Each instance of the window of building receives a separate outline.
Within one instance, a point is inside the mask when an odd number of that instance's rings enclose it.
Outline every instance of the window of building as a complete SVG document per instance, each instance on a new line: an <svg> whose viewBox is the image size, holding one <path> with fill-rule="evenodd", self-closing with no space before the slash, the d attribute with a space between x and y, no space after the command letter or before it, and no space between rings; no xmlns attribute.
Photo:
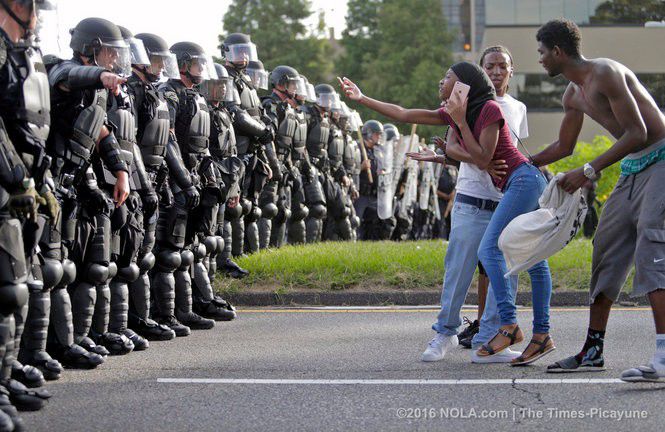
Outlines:
<svg viewBox="0 0 665 432"><path fill-rule="evenodd" d="M596 7L605 0L485 0L487 25L540 25L550 20L563 17L574 21L579 24L588 24L590 16L594 15Z"/></svg>

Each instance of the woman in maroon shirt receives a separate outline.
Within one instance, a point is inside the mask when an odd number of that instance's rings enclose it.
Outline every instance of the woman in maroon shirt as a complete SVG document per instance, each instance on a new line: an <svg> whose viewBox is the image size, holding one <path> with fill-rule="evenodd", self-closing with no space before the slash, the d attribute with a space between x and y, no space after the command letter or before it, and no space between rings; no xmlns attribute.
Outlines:
<svg viewBox="0 0 665 432"><path fill-rule="evenodd" d="M469 62L460 62L451 67L439 84L439 94L444 103L439 110L409 109L375 100L363 95L355 84L345 77L341 84L347 97L397 121L414 123L451 126L453 138L446 151L456 159L474 164L481 169L488 169L494 160L504 160L507 167L505 176L501 179L493 178L495 184L505 194L494 213L481 242L478 253L492 284L501 320L501 326L496 336L476 352L480 356L491 356L523 340L525 336L517 324L515 300L512 294L510 279L503 277L508 271L504 257L498 246L498 238L505 227L517 216L538 209L538 200L546 185L544 177L512 144L509 128L495 99L494 87L486 74L479 66ZM534 319L533 324L533 337L522 356L513 361L513 365L529 364L555 349L554 344L549 335L549 305L551 293L551 275L546 261L542 261L528 270L531 277ZM458 80L470 86L468 98L463 101L450 98L454 85ZM429 153L410 155L420 160L445 163L445 157Z"/></svg>

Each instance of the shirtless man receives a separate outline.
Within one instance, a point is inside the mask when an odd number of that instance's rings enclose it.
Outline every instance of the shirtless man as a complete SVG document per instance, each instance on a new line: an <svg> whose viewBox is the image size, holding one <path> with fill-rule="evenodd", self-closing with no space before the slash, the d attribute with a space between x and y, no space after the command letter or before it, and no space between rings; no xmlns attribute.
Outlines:
<svg viewBox="0 0 665 432"><path fill-rule="evenodd" d="M585 114L607 129L617 141L611 148L583 166L566 173L559 183L567 192L572 193L607 167L621 160L621 176L604 209L594 241L590 295L590 321L586 341L580 353L550 365L547 372L604 371L603 341L611 307L618 297L633 264L636 268L632 296L647 295L651 303L656 329L656 352L649 365L627 370L622 373L621 379L629 382L665 381L665 195L661 192L665 179L665 118L652 98L631 70L611 59L585 59L580 52L580 31L571 21L553 20L539 28L536 38L539 43L540 62L551 77L563 74L570 82L562 98L565 115L560 128L559 139L532 158L536 166L548 165L573 153Z"/></svg>

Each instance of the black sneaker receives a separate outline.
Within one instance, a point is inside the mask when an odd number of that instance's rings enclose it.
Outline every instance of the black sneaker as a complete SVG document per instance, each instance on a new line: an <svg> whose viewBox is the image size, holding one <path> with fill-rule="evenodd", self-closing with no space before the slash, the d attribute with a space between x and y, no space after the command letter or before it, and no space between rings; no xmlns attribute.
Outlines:
<svg viewBox="0 0 665 432"><path fill-rule="evenodd" d="M470 336L466 338L459 340L459 345L466 349L471 349L472 347L472 340L474 336Z"/></svg>
<svg viewBox="0 0 665 432"><path fill-rule="evenodd" d="M463 317L464 324L467 324L467 327L463 331L458 334L458 339L461 341L470 337L472 337L479 332L479 320L471 321L466 317Z"/></svg>

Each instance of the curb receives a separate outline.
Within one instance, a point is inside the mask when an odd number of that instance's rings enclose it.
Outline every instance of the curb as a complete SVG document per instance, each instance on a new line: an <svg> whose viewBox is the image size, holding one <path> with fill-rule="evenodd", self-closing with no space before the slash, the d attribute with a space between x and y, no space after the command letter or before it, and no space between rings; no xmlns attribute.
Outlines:
<svg viewBox="0 0 665 432"><path fill-rule="evenodd" d="M317 292L297 291L283 294L279 294L272 292L246 292L230 294L225 298L231 303L241 306L294 306L298 305L319 306L381 306L392 305L409 306L436 305L440 304L440 293L433 291L398 291L376 292ZM550 306L589 306L589 294L585 291L561 291L552 293ZM649 304L646 297L631 298L628 294L622 293L617 303L626 306L641 306ZM522 305L531 305L531 292L518 292L516 303ZM477 293L468 293L464 304L477 304Z"/></svg>

